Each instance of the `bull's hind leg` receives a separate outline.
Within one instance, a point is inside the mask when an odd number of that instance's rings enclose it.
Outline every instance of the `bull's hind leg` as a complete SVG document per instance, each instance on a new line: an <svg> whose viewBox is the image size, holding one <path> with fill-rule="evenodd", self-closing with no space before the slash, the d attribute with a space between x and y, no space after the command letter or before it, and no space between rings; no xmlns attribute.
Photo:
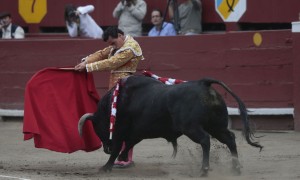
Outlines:
<svg viewBox="0 0 300 180"><path fill-rule="evenodd" d="M210 143L210 137L208 133L206 132L201 128L189 128L188 132L183 133L190 138L190 139L196 143L200 144L202 148L203 156L201 172L201 176L207 176L209 168L209 161Z"/></svg>
<svg viewBox="0 0 300 180"><path fill-rule="evenodd" d="M233 172L237 174L238 174L242 173L240 172L241 166L238 159L238 155L235 138L235 134L227 129L220 130L218 129L219 130L214 130L212 134L214 137L222 143L226 144L229 149L231 153L232 157Z"/></svg>

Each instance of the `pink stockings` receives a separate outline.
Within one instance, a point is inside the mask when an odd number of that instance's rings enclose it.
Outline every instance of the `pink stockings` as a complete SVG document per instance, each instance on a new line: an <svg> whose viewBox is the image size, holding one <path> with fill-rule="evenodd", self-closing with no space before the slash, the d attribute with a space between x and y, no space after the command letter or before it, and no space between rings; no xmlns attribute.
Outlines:
<svg viewBox="0 0 300 180"><path fill-rule="evenodd" d="M115 161L115 167L128 167L133 164L132 158L133 154L133 148L129 150L128 155L128 161ZM125 148L125 144L124 141L122 146L121 153Z"/></svg>

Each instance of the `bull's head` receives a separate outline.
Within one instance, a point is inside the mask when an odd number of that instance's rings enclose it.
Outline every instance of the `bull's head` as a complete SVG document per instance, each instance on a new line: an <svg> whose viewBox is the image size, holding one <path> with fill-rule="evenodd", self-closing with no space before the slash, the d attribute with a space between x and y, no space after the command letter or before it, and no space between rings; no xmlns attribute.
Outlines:
<svg viewBox="0 0 300 180"><path fill-rule="evenodd" d="M112 151L112 143L109 137L110 132L109 131L110 122L111 104L111 91L109 91L106 95L102 97L98 104L98 106L97 110L94 114L88 113L82 116L79 121L78 126L78 128L80 136L82 135L82 128L86 120L91 120L93 125L94 130L95 132L102 142L104 150L105 153L110 154Z"/></svg>
<svg viewBox="0 0 300 180"><path fill-rule="evenodd" d="M95 114L87 113L88 114L84 114L80 119L78 123L78 130L81 137L82 137L82 130L84 123L85 125L86 120L92 120L93 127L95 132L102 142L105 154L106 153L110 155L112 147L111 149L112 144L110 139L109 141L109 124L104 122L99 119L99 121L94 121L95 117Z"/></svg>
<svg viewBox="0 0 300 180"><path fill-rule="evenodd" d="M93 127L95 132L102 142L104 151L107 154L111 154L112 148L112 144L110 139L109 138L109 121L106 119L99 118L95 123L93 120Z"/></svg>

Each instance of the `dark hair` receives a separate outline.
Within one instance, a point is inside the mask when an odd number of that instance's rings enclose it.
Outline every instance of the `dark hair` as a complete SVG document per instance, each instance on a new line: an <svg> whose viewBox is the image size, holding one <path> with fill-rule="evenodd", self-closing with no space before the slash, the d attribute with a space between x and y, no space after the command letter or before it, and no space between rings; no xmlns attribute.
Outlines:
<svg viewBox="0 0 300 180"><path fill-rule="evenodd" d="M0 15L0 19L7 17L11 17L11 14L8 12L1 12Z"/></svg>
<svg viewBox="0 0 300 180"><path fill-rule="evenodd" d="M118 34L120 34L124 35L124 32L121 30L117 28L119 27L115 26L111 26L107 28L104 32L102 36L102 38L106 43L109 37L115 38L118 38Z"/></svg>
<svg viewBox="0 0 300 180"><path fill-rule="evenodd" d="M68 24L71 25L72 19L76 18L76 13L75 13L77 9L77 7L72 4L67 4L65 7L64 15L65 21L67 21Z"/></svg>
<svg viewBox="0 0 300 180"><path fill-rule="evenodd" d="M162 11L158 9L153 9L151 13L152 15L152 12L156 11L159 12L161 18L163 16Z"/></svg>

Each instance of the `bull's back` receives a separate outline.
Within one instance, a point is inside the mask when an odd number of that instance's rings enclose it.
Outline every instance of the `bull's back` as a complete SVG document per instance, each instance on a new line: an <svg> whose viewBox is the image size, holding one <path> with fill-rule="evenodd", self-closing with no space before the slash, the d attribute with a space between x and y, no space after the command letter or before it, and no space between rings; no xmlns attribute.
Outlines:
<svg viewBox="0 0 300 180"><path fill-rule="evenodd" d="M227 109L223 98L208 84L204 81L192 81L174 85L166 85L151 78L135 76L128 79L125 87L121 92L123 98L119 107L126 107L122 113L124 118L130 119L134 124L134 132L141 136L147 134L148 138L171 136L174 134L183 133L185 131L197 126L207 127L212 124L227 127Z"/></svg>
<svg viewBox="0 0 300 180"><path fill-rule="evenodd" d="M219 93L204 81L190 81L182 84L174 85L171 89L169 93L168 100L168 105L170 114L172 115L173 123L176 129L182 131L198 126L206 127L212 124L223 126L227 126L227 118L228 114L225 102Z"/></svg>

